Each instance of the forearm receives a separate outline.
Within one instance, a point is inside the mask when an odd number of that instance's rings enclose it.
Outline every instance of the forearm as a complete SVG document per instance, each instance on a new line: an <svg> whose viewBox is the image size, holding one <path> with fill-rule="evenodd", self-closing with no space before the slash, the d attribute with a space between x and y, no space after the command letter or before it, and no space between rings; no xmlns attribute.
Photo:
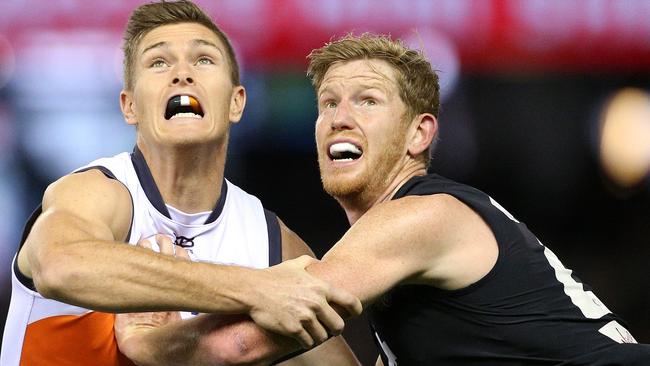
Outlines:
<svg viewBox="0 0 650 366"><path fill-rule="evenodd" d="M36 287L44 296L68 303L103 311L124 312L178 310L206 312L239 313L249 311L248 306L242 296L248 294L248 281L256 270L233 266L222 266L205 263L194 263L154 253L145 249L110 241L80 241L76 242L50 246L46 252L41 254L43 258L39 266L34 267L33 274Z"/></svg>
<svg viewBox="0 0 650 366"><path fill-rule="evenodd" d="M137 364L142 366L165 365L170 366L191 364L196 366L207 365L267 365L283 356L300 348L295 341L263 330L255 325L247 316L225 316L213 314L205 314L192 319L168 324L164 326L135 333L126 337L122 334L116 333L120 350Z"/></svg>
<svg viewBox="0 0 650 366"><path fill-rule="evenodd" d="M189 365L197 366L242 365L270 365L281 359L285 359L289 355L298 353L302 350L295 340L274 333L266 332L257 326L247 316L224 316L213 314L204 314L193 319L168 324L164 326L134 333L135 335L125 338L122 334L116 333L120 350L139 366L166 366ZM283 366L321 365L344 366L358 366L359 362L341 337L335 337L313 349L282 363Z"/></svg>

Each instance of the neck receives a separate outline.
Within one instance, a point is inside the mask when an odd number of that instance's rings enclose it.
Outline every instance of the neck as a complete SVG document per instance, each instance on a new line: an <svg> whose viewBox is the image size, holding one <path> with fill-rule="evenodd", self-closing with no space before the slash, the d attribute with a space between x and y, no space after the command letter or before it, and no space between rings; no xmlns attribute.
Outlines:
<svg viewBox="0 0 650 366"><path fill-rule="evenodd" d="M344 210L351 226L357 221L369 210L373 207L383 202L390 201L400 187L406 183L410 179L415 176L427 175L427 171L425 165L419 162L411 161L397 172L377 194L368 194L364 195L364 192L346 197L335 197Z"/></svg>
<svg viewBox="0 0 650 366"><path fill-rule="evenodd" d="M205 145L186 147L157 147L153 149L142 141L138 141L138 147L141 151L145 159L164 202L186 213L195 213L209 211L213 209L220 197L223 180L227 147L227 143L215 145Z"/></svg>

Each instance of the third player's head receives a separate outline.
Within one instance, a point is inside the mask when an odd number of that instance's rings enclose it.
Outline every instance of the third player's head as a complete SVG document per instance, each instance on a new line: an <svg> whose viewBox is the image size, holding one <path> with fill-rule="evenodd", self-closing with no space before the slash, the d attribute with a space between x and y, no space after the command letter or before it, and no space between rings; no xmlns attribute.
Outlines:
<svg viewBox="0 0 650 366"><path fill-rule="evenodd" d="M232 47L228 38L200 8L188 1L147 3L134 10L128 22L124 37L124 88L121 94L121 106L127 122L138 126L138 145L148 145L153 143L190 145L214 141L226 143L230 122L238 122L245 104L245 91L240 84L238 64Z"/></svg>
<svg viewBox="0 0 650 366"><path fill-rule="evenodd" d="M316 138L321 176L325 190L337 199L360 205L369 205L386 196L403 177L415 171L426 171L430 158L429 152L430 146L437 133L437 118L440 106L438 77L422 54L388 37L365 34L357 37L349 35L327 44L309 55L310 62L308 73L316 90L319 116L316 125Z"/></svg>

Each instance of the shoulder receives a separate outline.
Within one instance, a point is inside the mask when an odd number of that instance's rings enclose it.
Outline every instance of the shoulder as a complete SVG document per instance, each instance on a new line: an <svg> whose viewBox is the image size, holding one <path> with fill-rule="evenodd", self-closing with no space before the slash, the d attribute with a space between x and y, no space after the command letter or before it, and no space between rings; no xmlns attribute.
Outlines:
<svg viewBox="0 0 650 366"><path fill-rule="evenodd" d="M496 240L489 227L477 213L454 196L447 194L431 194L433 195L407 196L377 205L371 209L356 222L341 240L340 245L358 249L350 251L357 257L361 253L372 252L371 260L377 263L392 264L401 263L409 270L401 277L408 282L427 284L447 289L461 288L478 280L492 269L498 255Z"/></svg>
<svg viewBox="0 0 650 366"><path fill-rule="evenodd" d="M45 209L52 204L65 205L71 205L91 199L106 203L113 201L111 200L130 199L130 194L126 186L119 181L109 177L103 172L98 169L90 169L85 171L67 175L59 179L48 186L44 194L43 204Z"/></svg>
<svg viewBox="0 0 650 366"><path fill-rule="evenodd" d="M429 195L411 195L378 204L369 210L351 227L351 231L361 231L376 230L384 232L417 232L429 230L439 231L447 228L450 223L456 222L472 210L452 195L446 194L431 194Z"/></svg>
<svg viewBox="0 0 650 366"><path fill-rule="evenodd" d="M64 176L48 186L44 194L42 205L44 214L64 213L76 216L84 220L105 222L119 232L123 231L130 223L132 212L132 205L131 196L126 186L116 179L110 178L97 168Z"/></svg>

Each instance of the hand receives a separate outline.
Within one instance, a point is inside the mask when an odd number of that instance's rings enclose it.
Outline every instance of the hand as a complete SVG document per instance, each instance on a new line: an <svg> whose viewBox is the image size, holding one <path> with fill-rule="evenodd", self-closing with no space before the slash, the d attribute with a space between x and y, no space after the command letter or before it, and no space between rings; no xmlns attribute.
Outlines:
<svg viewBox="0 0 650 366"><path fill-rule="evenodd" d="M251 294L253 298L250 316L258 325L268 330L288 336L296 339L303 348L310 348L325 341L331 336L339 335L344 327L344 320L331 305L336 304L351 316L360 315L362 308L359 299L345 291L332 287L328 283L308 274L305 268L318 260L307 256L302 256L261 271L261 278L256 278L257 283Z"/></svg>
<svg viewBox="0 0 650 366"><path fill-rule="evenodd" d="M172 322L181 321L180 312L146 312L144 313L132 313L116 314L114 325L115 337L120 351L131 360L135 360L140 359L143 352L149 352L148 344L144 338L149 331Z"/></svg>
<svg viewBox="0 0 650 366"><path fill-rule="evenodd" d="M159 252L159 253L176 257L188 260L190 260L190 257L187 251L183 248L175 245L167 235L161 234L157 234L151 237L140 239L136 246L145 248ZM157 250L155 250L153 246L154 244L158 246Z"/></svg>
<svg viewBox="0 0 650 366"><path fill-rule="evenodd" d="M139 354L147 350L146 343L143 338L147 332L159 327L175 321L180 321L181 317L179 312L146 312L144 313L131 313L117 314L115 318L114 325L115 335L120 351L132 360L140 358ZM164 235L159 234L155 236L155 244L158 245L160 253L190 260L188 254L182 247L175 248L170 238ZM148 239L141 239L137 245L145 248L152 249L152 242Z"/></svg>

